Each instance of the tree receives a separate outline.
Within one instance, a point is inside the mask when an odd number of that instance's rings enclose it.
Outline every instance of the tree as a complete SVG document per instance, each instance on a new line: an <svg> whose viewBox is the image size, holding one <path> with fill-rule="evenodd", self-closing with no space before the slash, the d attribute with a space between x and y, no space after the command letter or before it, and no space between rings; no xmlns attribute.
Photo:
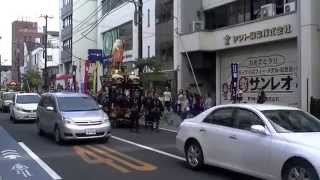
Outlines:
<svg viewBox="0 0 320 180"><path fill-rule="evenodd" d="M38 89L41 85L42 81L41 76L39 73L39 72L31 70L32 71L29 71L25 74L23 82L24 82L24 86L23 88L25 91L29 91L38 90Z"/></svg>

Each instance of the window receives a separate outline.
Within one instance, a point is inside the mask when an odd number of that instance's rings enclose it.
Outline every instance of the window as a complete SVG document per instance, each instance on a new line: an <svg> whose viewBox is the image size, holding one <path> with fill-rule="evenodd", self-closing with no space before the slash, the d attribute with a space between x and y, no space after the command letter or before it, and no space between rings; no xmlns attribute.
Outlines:
<svg viewBox="0 0 320 180"><path fill-rule="evenodd" d="M205 28L209 30L213 30L219 28L237 24L261 18L261 7L267 4L275 4L275 15L284 14L284 0L239 0L210 10L205 11Z"/></svg>
<svg viewBox="0 0 320 180"><path fill-rule="evenodd" d="M203 122L213 124L224 126L231 127L233 126L233 117L232 117L234 109L232 108L227 108L223 109L219 109L213 112L208 116L205 118Z"/></svg>
<svg viewBox="0 0 320 180"><path fill-rule="evenodd" d="M95 100L90 97L59 97L57 98L59 106L59 107L63 112L82 111L92 111L99 110L98 104L97 104Z"/></svg>
<svg viewBox="0 0 320 180"><path fill-rule="evenodd" d="M48 55L47 58L47 60L48 62L53 61L53 56L52 55Z"/></svg>
<svg viewBox="0 0 320 180"><path fill-rule="evenodd" d="M39 102L40 98L40 96L34 95L19 95L21 96L17 96L17 98L16 103L19 104L37 104Z"/></svg>
<svg viewBox="0 0 320 180"><path fill-rule="evenodd" d="M248 110L242 109L237 109L234 118L234 127L239 129L246 130L250 130L252 125L264 125L263 121L254 113Z"/></svg>
<svg viewBox="0 0 320 180"><path fill-rule="evenodd" d="M102 9L102 13L103 15L108 13L112 10L124 3L128 1L126 0L103 0L101 1Z"/></svg>
<svg viewBox="0 0 320 180"><path fill-rule="evenodd" d="M150 9L148 9L148 27L150 27Z"/></svg>
<svg viewBox="0 0 320 180"><path fill-rule="evenodd" d="M64 4L63 2L64 6L70 5L72 0L63 0Z"/></svg>
<svg viewBox="0 0 320 180"><path fill-rule="evenodd" d="M64 28L68 27L72 25L72 16L67 16L67 17L63 19L63 28Z"/></svg>
<svg viewBox="0 0 320 180"><path fill-rule="evenodd" d="M66 49L71 49L72 43L72 39L68 39L68 40L63 41L63 47L64 51Z"/></svg>

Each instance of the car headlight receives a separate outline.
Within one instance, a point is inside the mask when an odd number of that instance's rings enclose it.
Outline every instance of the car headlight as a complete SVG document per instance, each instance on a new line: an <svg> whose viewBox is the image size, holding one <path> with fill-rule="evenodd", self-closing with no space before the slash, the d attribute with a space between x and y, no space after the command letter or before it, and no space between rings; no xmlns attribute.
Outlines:
<svg viewBox="0 0 320 180"><path fill-rule="evenodd" d="M71 119L63 117L63 120L65 124L74 124L74 121Z"/></svg>
<svg viewBox="0 0 320 180"><path fill-rule="evenodd" d="M109 121L109 117L105 114L104 113L103 119L103 123L108 123Z"/></svg>
<svg viewBox="0 0 320 180"><path fill-rule="evenodd" d="M24 111L24 109L19 107L15 107L17 111Z"/></svg>

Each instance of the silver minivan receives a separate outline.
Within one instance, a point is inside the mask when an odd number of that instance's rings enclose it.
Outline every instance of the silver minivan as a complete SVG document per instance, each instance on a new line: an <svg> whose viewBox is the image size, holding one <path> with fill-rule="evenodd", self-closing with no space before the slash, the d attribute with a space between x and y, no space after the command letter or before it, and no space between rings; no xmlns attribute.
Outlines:
<svg viewBox="0 0 320 180"><path fill-rule="evenodd" d="M76 93L48 93L42 95L38 106L37 113L37 120L38 134L41 135L45 133L53 134L56 142L60 143L67 140L90 139L102 139L103 141L107 141L111 135L111 125L109 119L107 115L97 103L93 98L84 94Z"/></svg>

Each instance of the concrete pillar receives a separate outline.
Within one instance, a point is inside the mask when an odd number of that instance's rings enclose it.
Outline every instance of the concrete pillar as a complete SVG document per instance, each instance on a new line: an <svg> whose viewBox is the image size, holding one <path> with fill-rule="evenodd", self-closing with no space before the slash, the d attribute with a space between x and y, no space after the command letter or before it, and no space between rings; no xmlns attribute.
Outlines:
<svg viewBox="0 0 320 180"><path fill-rule="evenodd" d="M298 0L298 9L300 25L300 31L298 44L299 48L301 71L301 107L303 110L310 111L310 100L311 96L316 98L320 98L320 50L319 52L320 44L320 36L319 29L320 15L318 11L318 8L320 4L319 0Z"/></svg>

